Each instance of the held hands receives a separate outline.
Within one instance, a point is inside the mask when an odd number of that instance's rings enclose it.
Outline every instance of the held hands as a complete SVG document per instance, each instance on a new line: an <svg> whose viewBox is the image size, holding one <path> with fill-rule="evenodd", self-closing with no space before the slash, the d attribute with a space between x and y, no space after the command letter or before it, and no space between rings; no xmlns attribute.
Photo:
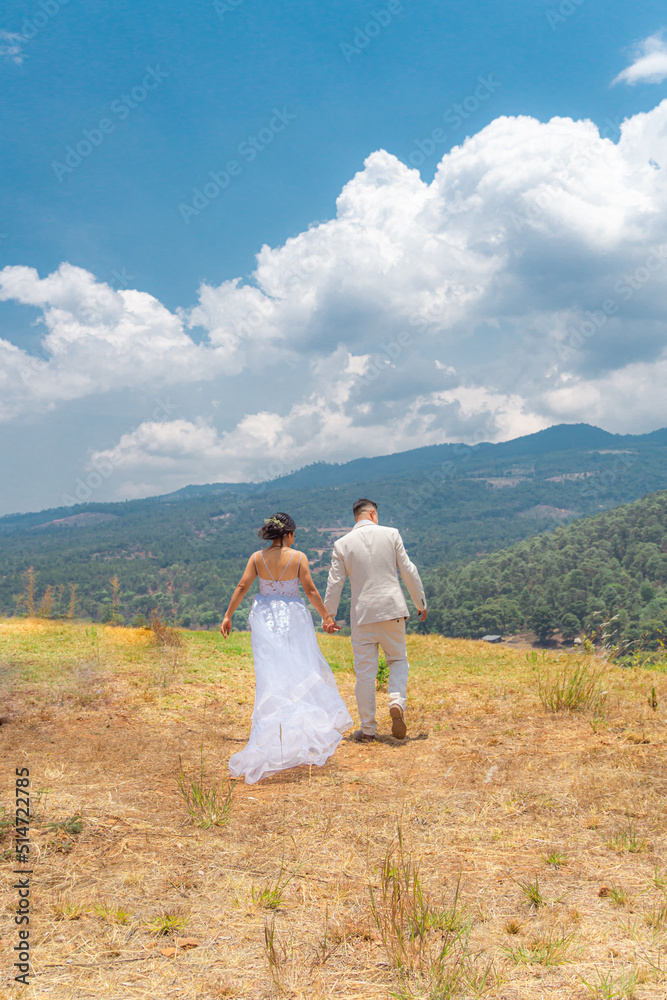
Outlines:
<svg viewBox="0 0 667 1000"><path fill-rule="evenodd" d="M331 616L332 615L328 615L322 619L322 626L323 630L329 634L332 634L340 630L340 625L339 627Z"/></svg>
<svg viewBox="0 0 667 1000"><path fill-rule="evenodd" d="M425 608L418 612L418 617L420 621L424 621L426 619L427 615L427 609Z"/></svg>

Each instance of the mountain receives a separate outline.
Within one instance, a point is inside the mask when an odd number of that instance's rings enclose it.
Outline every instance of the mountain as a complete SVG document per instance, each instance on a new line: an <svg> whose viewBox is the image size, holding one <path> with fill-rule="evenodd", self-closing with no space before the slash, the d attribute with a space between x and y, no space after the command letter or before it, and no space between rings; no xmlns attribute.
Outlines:
<svg viewBox="0 0 667 1000"><path fill-rule="evenodd" d="M381 521L399 526L409 552L422 571L463 560L474 560L554 527L635 500L647 493L667 488L667 429L644 435L614 435L589 425L561 425L502 444L445 444L337 465L318 463L266 483L216 484L188 487L165 496L117 503L94 503L0 518L0 613L9 614L26 604L26 569L35 567L37 604L50 586L47 608L54 594L54 613L68 605L69 584L75 585L78 612L94 619L117 615L109 579L118 577L120 612L128 622L157 609L164 618L178 619L188 627L210 626L218 622L249 553L259 546L255 531L269 513L285 509L298 521L297 546L308 554L318 588L324 587L330 549L336 537L352 524L351 505L358 496L369 496L378 503ZM234 619L240 627L247 618L248 601ZM340 617L348 617L345 595Z"/></svg>
<svg viewBox="0 0 667 1000"><path fill-rule="evenodd" d="M667 445L667 427L645 435L616 435L586 424L562 424L500 444L482 443L470 446L459 443L427 446L392 455L358 459L342 464L318 462L270 481L272 489L315 488L404 477L422 471L428 471L449 460L466 461L468 470L475 468L481 469L489 462L503 461L508 462L525 457L536 458L554 453L577 452L587 454L592 451L633 448L652 444ZM163 500L237 492L246 493L256 488L256 484L248 483L235 484L221 483L185 487L162 498Z"/></svg>

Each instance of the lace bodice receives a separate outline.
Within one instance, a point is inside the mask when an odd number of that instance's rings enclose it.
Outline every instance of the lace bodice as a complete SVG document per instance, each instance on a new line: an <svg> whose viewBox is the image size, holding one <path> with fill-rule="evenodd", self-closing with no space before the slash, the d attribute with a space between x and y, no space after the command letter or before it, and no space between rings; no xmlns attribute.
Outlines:
<svg viewBox="0 0 667 1000"><path fill-rule="evenodd" d="M299 581L298 577L289 580L281 581L277 581L269 580L259 577L259 586L260 596L299 597Z"/></svg>
<svg viewBox="0 0 667 1000"><path fill-rule="evenodd" d="M261 596L298 598L300 596L299 589L299 571L301 559L301 552L299 555L299 560L297 566L297 573L295 577L284 581L282 577L285 572L292 563L293 555L285 566L281 575L277 580L273 578L266 564L263 553L260 553L265 570L269 573L270 579L266 579L258 575L259 581L259 588ZM255 556L255 567L257 570L257 553Z"/></svg>

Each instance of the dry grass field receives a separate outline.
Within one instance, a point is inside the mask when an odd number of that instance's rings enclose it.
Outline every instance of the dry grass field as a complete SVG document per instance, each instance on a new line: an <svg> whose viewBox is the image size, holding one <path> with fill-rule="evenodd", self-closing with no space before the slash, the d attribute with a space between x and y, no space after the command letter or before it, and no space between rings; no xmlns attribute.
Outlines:
<svg viewBox="0 0 667 1000"><path fill-rule="evenodd" d="M360 998L468 998L577 1000L581 998L663 998L667 995L666 674L664 669L623 669L591 656L527 656L526 651L438 637L410 637L409 737L401 744L385 734L378 744L358 745L347 738L325 768L297 768L251 786L226 783L226 761L245 742L254 698L249 635L180 632L180 644L165 645L150 631L13 618L0 621L0 709L2 913L0 997L103 998ZM15 937L11 831L15 767L30 767L32 864L31 985L25 988L11 981ZM322 635L321 645L351 711L355 708L349 639ZM562 701L576 689L585 702L578 710L545 708L560 678ZM188 807L182 788L208 793L208 808ZM379 692L381 732L390 733L385 693Z"/></svg>

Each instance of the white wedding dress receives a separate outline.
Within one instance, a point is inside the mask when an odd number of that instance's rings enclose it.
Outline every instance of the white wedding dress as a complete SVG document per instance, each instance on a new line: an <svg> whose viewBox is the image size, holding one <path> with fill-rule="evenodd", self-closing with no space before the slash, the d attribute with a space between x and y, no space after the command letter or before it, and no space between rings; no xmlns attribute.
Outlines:
<svg viewBox="0 0 667 1000"><path fill-rule="evenodd" d="M254 597L248 621L251 627L256 689L250 737L246 747L229 759L229 772L235 779L245 774L245 782L251 783L284 769L304 764L323 765L341 741L343 732L352 725L352 720L339 693L330 667L320 652L310 612L299 594L298 568L297 577L288 580L259 578L260 594Z"/></svg>

